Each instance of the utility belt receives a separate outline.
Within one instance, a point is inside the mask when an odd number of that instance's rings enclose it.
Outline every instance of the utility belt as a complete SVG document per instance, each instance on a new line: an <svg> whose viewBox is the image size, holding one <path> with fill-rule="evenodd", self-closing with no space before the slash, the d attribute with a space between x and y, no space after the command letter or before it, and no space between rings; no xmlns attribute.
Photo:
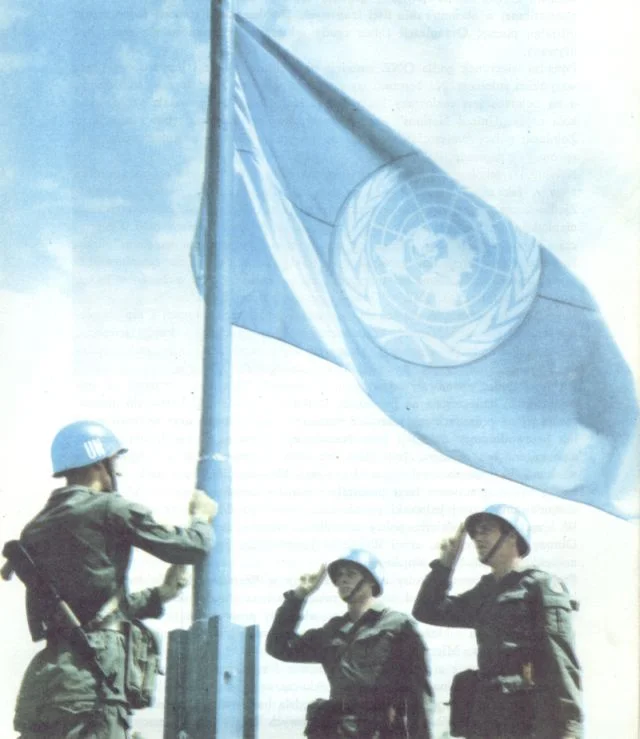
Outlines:
<svg viewBox="0 0 640 739"><path fill-rule="evenodd" d="M379 701L364 699L317 699L307 706L305 734L310 739L332 739L342 737L350 737L358 739L403 739L407 736L403 712L399 711L391 703L382 705Z"/></svg>
<svg viewBox="0 0 640 739"><path fill-rule="evenodd" d="M120 598L115 594L101 607L93 618L81 624L72 622L68 619L62 617L58 614L49 620L46 634L48 642L55 642L66 639L70 636L71 631L75 628L81 629L83 633L87 634L98 631L115 631L124 635L127 631L127 622L120 610ZM68 604L66 608L75 620L75 615Z"/></svg>
<svg viewBox="0 0 640 739"><path fill-rule="evenodd" d="M160 659L160 646L157 636L141 620L123 618L120 608L120 598L114 594L99 610L94 618L85 625L85 631L114 631L125 635L126 655L124 681L125 696L131 708L138 709L152 706L155 696L157 675L161 674Z"/></svg>
<svg viewBox="0 0 640 739"><path fill-rule="evenodd" d="M99 630L115 630L124 633L123 626L124 620L120 610L120 599L118 595L114 595L103 604L94 617L83 625L84 630L87 632Z"/></svg>
<svg viewBox="0 0 640 739"><path fill-rule="evenodd" d="M387 709L387 702L382 702L374 698L331 698L328 702L332 703L340 710L344 713L365 714L373 712L385 712Z"/></svg>
<svg viewBox="0 0 640 739"><path fill-rule="evenodd" d="M157 636L139 619L126 619L120 611L118 598L115 596L105 603L94 617L83 625L82 629L90 640L93 633L108 631L124 635L125 656L123 682L125 698L130 707L134 709L146 708L152 705L155 697L157 676L162 673L160 662L160 645ZM63 627L49 633L47 642L54 643L59 639L67 639L67 632Z"/></svg>
<svg viewBox="0 0 640 739"><path fill-rule="evenodd" d="M160 650L157 638L141 621L123 619L117 594L108 599L89 622L82 623L62 594L41 568L21 540L13 540L5 543L2 552L8 563L0 570L1 578L9 580L14 572L31 593L40 600L41 618L31 620L29 626L34 642L44 638L53 646L63 641L78 655L83 659L96 676L99 686L118 700L121 694L117 686L120 666L116 665L110 674L104 668L104 657L94 643L99 640L90 638L92 632L114 630L124 634L126 647L125 672L125 697L132 709L150 706L154 697L156 677L160 671L159 664Z"/></svg>

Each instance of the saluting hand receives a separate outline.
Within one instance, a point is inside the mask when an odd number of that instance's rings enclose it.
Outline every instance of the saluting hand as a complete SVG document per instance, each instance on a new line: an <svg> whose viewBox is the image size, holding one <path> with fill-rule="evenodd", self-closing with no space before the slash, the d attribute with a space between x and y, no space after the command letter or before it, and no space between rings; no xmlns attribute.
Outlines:
<svg viewBox="0 0 640 739"><path fill-rule="evenodd" d="M295 590L296 595L300 598L304 599L316 591L320 587L326 576L326 565L322 564L318 571L314 573L307 573L300 576L299 583Z"/></svg>
<svg viewBox="0 0 640 739"><path fill-rule="evenodd" d="M464 545L465 535L465 528L464 523L461 523L453 536L445 539L441 542L440 549L440 562L445 566L452 569L456 564L461 554Z"/></svg>

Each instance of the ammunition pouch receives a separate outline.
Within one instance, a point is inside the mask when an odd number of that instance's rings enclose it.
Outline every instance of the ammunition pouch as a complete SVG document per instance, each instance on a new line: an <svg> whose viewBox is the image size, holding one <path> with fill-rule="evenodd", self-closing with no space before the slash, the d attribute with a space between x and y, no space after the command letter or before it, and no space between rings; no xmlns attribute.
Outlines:
<svg viewBox="0 0 640 739"><path fill-rule="evenodd" d="M311 739L321 739L325 737L330 737L337 736L338 728L342 714L342 707L340 703L336 701L323 699L316 699L307 706L306 715L306 724L304 734Z"/></svg>
<svg viewBox="0 0 640 739"><path fill-rule="evenodd" d="M130 706L134 709L146 708L152 705L155 695L157 676L160 672L160 647L159 642L155 634L139 620L135 619L126 624L126 637L125 696Z"/></svg>
<svg viewBox="0 0 640 739"><path fill-rule="evenodd" d="M407 736L405 727L404 714L398 713L393 720L388 714L387 710L374 703L358 701L354 702L335 699L317 699L307 706L305 734L309 739L336 739L352 737L354 739L371 739L375 737L382 739L403 739Z"/></svg>
<svg viewBox="0 0 640 739"><path fill-rule="evenodd" d="M479 683L479 674L477 670L468 669L454 675L450 690L450 733L452 737L467 737L469 733L471 718Z"/></svg>
<svg viewBox="0 0 640 739"><path fill-rule="evenodd" d="M507 695L525 692L532 690L534 686L524 676L516 674L516 675L499 676L490 680L488 684L493 687L497 688L501 693Z"/></svg>
<svg viewBox="0 0 640 739"><path fill-rule="evenodd" d="M523 674L501 675L489 678L480 678L478 670L466 670L454 676L450 691L450 736L455 737L468 737L473 727L473 735L495 736L490 716L495 712L500 716L501 735L519 737L529 736L533 726L533 697L535 688L528 665L523 665ZM482 725L480 730L476 724L479 720ZM474 706L478 707L474 718ZM474 723L471 727L472 718Z"/></svg>

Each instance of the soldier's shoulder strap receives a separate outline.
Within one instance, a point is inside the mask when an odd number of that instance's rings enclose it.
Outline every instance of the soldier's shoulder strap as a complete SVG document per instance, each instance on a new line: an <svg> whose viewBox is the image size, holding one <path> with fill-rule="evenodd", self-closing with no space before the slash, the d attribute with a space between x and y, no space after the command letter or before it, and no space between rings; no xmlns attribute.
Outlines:
<svg viewBox="0 0 640 739"><path fill-rule="evenodd" d="M532 567L524 571L522 582L531 588L536 590L540 598L543 607L563 607L576 611L580 608L578 601L572 598L569 589L562 579L546 571L536 567Z"/></svg>

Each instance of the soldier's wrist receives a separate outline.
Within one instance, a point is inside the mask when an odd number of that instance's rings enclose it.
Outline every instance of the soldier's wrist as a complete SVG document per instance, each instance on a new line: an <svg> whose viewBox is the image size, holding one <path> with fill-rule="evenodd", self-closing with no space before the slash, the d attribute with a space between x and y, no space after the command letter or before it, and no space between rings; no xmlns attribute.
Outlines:
<svg viewBox="0 0 640 739"><path fill-rule="evenodd" d="M193 513L190 517L190 521L191 525L200 523L209 524L209 517L203 514L197 513Z"/></svg>
<svg viewBox="0 0 640 739"><path fill-rule="evenodd" d="M157 586L150 589L150 597L145 610L145 614L152 618L157 618L163 615L165 600L160 590L160 586Z"/></svg>
<svg viewBox="0 0 640 739"><path fill-rule="evenodd" d="M447 570L451 570L453 566L453 561L450 561L446 558L441 557L432 561L430 564L431 568L438 567L438 566Z"/></svg>
<svg viewBox="0 0 640 739"><path fill-rule="evenodd" d="M170 590L167 586L163 584L156 587L155 589L159 599L163 603L164 603L171 599L173 596Z"/></svg>

